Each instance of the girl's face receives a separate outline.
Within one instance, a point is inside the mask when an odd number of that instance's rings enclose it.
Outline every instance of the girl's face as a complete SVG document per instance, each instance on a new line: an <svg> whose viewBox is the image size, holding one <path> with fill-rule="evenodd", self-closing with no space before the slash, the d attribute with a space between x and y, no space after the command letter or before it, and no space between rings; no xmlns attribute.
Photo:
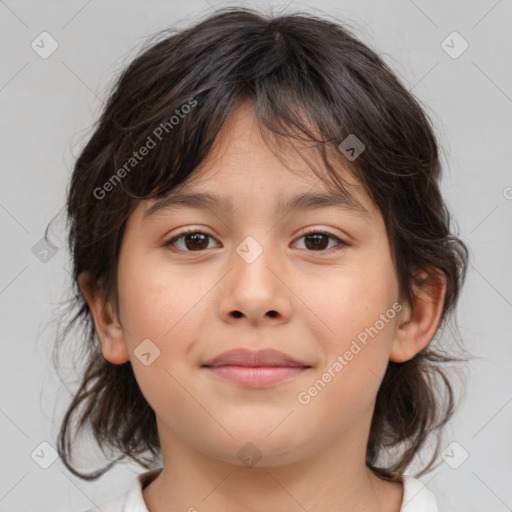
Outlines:
<svg viewBox="0 0 512 512"><path fill-rule="evenodd" d="M180 192L184 194L210 194L220 201L178 202L149 211L156 201L141 202L128 221L119 258L118 287L121 325L119 337L103 353L115 363L130 361L142 392L156 414L163 453L175 442L220 460L236 464L276 465L298 461L327 448L363 459L376 395L394 347L399 321L398 285L383 219L361 185L343 169L339 171L351 183L350 192L361 208L351 208L343 203L302 200L292 209L288 205L296 196L333 193L295 152L281 153L290 169L264 144L249 103L242 103L219 133L216 147ZM215 368L203 366L210 360L231 349L280 351L297 364L286 362L275 368L249 369L243 362L225 361Z"/></svg>

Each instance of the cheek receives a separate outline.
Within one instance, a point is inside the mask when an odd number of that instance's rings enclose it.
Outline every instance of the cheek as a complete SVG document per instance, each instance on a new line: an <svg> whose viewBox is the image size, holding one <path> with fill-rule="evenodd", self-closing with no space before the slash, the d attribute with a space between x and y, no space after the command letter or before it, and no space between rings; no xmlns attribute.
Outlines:
<svg viewBox="0 0 512 512"><path fill-rule="evenodd" d="M141 391L152 408L160 413L167 411L179 410L193 416L198 414L195 403L187 392L195 393L194 381L186 378L187 369L185 363L194 340L193 319L200 309L200 299L206 292L206 284L202 286L196 283L184 272L147 255L138 255L134 251L130 257L123 260L119 267L119 283L120 311L125 329L125 338L135 376ZM187 382L186 392L180 383Z"/></svg>
<svg viewBox="0 0 512 512"><path fill-rule="evenodd" d="M342 409L348 404L353 408L368 406L373 400L377 392L389 361L389 353L397 324L398 290L391 260L374 247L366 253L360 253L356 262L332 274L325 287L310 294L311 308L322 321L315 324L322 326L315 332L315 337L322 340L324 351L321 367L318 372L320 377L317 388L321 390L322 398L314 400L318 406L324 400ZM376 258L374 254L382 254L382 258ZM312 389L313 394L317 391Z"/></svg>
<svg viewBox="0 0 512 512"><path fill-rule="evenodd" d="M354 287L352 291L346 289L346 295L323 299L330 309L335 309L330 318L330 326L334 333L329 332L322 342L324 347L324 355L322 363L313 377L301 391L298 401L308 413L308 418L323 421L333 433L347 427L347 418L353 419L369 413L373 409L377 393L389 362L389 353L397 321L397 312L386 293L372 295ZM368 291L375 292L373 287Z"/></svg>
<svg viewBox="0 0 512 512"><path fill-rule="evenodd" d="M333 346L341 347L359 334L372 327L382 316L387 314L386 320L394 316L393 305L397 297L393 279L389 277L391 271L387 269L381 269L377 267L375 272L359 269L342 270L337 275L333 273L327 284L314 292L306 294L305 289L303 295L307 298L303 301L309 305L323 325L322 332ZM389 322L386 322L384 328L379 321L379 331L389 331Z"/></svg>
<svg viewBox="0 0 512 512"><path fill-rule="evenodd" d="M125 259L119 270L119 289L121 317L128 333L131 343L136 343L141 339L148 338L158 340L158 343L172 337L175 332L183 329L183 320L194 308L208 289L208 284L205 280L197 279L188 271L166 264L164 258L153 258L147 255L139 255L134 254Z"/></svg>

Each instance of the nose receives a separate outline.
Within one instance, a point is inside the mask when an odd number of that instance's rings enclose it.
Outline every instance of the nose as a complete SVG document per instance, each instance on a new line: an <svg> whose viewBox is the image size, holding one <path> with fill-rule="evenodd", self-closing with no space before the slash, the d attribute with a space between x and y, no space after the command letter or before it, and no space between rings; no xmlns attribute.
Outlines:
<svg viewBox="0 0 512 512"><path fill-rule="evenodd" d="M230 260L231 270L226 277L218 305L219 309L218 314L225 322L244 321L254 326L268 324L275 325L289 321L292 312L291 297L292 293L286 280L286 274L283 263L279 262L275 252L261 244L255 238L249 237L239 245Z"/></svg>

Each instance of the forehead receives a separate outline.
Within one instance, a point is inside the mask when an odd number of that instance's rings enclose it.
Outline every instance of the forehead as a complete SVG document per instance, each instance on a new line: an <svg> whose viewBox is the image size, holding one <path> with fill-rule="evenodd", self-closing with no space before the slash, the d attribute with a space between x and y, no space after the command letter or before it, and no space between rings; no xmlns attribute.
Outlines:
<svg viewBox="0 0 512 512"><path fill-rule="evenodd" d="M337 206L368 220L375 215L375 207L360 181L341 163L335 166L337 175L343 183L343 187L334 184L317 149L311 144L276 136L261 126L254 112L254 103L249 100L240 100L233 109L218 133L211 150L189 178L165 197L147 202L143 217L147 217L164 207L185 206L199 207L203 206L226 213L231 213L244 205L248 207L261 203L262 199L273 203L272 211L276 216L295 209L309 209L332 206ZM339 155L334 155L333 162L341 162ZM333 153L333 148L325 148L329 152Z"/></svg>

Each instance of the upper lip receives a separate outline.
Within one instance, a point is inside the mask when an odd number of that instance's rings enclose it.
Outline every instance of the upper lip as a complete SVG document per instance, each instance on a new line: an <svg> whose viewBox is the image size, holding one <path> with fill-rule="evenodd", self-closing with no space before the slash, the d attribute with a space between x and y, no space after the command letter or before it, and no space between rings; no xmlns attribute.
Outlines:
<svg viewBox="0 0 512 512"><path fill-rule="evenodd" d="M255 351L247 349L234 349L222 353L215 357L204 362L202 366L212 367L225 366L267 367L275 366L300 367L308 367L308 365L302 363L282 352L271 349L261 350Z"/></svg>

